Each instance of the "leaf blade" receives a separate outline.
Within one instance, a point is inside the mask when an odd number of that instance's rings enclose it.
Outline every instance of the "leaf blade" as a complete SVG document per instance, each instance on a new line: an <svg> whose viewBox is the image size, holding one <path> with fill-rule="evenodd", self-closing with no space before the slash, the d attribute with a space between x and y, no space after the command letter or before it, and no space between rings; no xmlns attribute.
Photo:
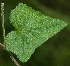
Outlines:
<svg viewBox="0 0 70 66"><path fill-rule="evenodd" d="M28 62L27 61L31 56L34 52L36 48L40 46L50 38L56 34L57 33L61 31L59 30L62 30L66 25L67 27L67 23L61 20L49 17L50 16L46 16L37 11L36 11L29 7L24 4L20 3L11 13L10 18L10 20L12 24L15 28L16 29L18 30L14 31L13 31L8 34L7 34L5 42L6 42L6 49L9 51L14 52L12 53L16 54L20 61L24 62Z"/></svg>

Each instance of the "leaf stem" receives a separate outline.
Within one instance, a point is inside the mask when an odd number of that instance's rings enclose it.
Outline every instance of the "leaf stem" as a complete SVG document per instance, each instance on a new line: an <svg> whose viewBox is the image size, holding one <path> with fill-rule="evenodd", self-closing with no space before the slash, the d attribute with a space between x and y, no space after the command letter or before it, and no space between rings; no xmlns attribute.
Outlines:
<svg viewBox="0 0 70 66"><path fill-rule="evenodd" d="M10 57L15 64L17 66L21 66L19 64L13 56L11 52L7 52L10 54ZM5 50L6 50L4 44L0 43L0 46Z"/></svg>
<svg viewBox="0 0 70 66"><path fill-rule="evenodd" d="M20 66L18 62L16 60L10 52L11 57L10 55L10 57L15 64L16 66Z"/></svg>
<svg viewBox="0 0 70 66"><path fill-rule="evenodd" d="M0 43L0 45L4 50L5 46L4 45Z"/></svg>
<svg viewBox="0 0 70 66"><path fill-rule="evenodd" d="M1 3L1 12L2 24L3 35L4 45L5 47L5 32L4 21L4 3Z"/></svg>

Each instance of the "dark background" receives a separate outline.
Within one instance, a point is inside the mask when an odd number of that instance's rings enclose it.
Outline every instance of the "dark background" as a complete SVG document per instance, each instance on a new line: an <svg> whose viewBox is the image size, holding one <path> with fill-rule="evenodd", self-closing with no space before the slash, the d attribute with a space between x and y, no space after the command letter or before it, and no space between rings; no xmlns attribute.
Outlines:
<svg viewBox="0 0 70 66"><path fill-rule="evenodd" d="M28 61L27 63L23 63L19 61L15 55L14 56L20 64L22 66L70 66L70 24L66 27L59 33L50 39L38 48L36 50L29 60ZM19 3L21 2L26 4L36 10L40 11L44 14L54 18L58 18L69 23L70 23L70 0L0 0L0 2L4 2L5 4L5 24L6 34L13 30L14 27L10 24L10 22L9 18L11 10L15 8L18 4ZM0 47L0 66L16 66L10 58L10 56L8 52L4 50ZM0 42L3 43L2 31L1 24L1 16L0 18ZM0 12L1 14L1 9Z"/></svg>

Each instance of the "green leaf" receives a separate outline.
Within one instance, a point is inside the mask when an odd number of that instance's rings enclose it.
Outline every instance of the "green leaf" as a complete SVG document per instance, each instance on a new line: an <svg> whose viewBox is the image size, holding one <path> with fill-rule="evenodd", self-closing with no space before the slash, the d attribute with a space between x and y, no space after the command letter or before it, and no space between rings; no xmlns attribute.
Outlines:
<svg viewBox="0 0 70 66"><path fill-rule="evenodd" d="M61 20L49 17L50 16L46 16L43 14L41 14L41 12L33 10L33 9L25 4L20 3L15 9L11 11L10 18L10 23L14 26L16 30L14 31L10 31L12 32L8 33L5 39L6 47L7 51L10 51L17 55L17 57L18 57L20 61L24 62L28 62L27 61L31 56L34 52L36 48L43 44L45 42L50 38L60 31L61 30L67 25L67 23Z"/></svg>

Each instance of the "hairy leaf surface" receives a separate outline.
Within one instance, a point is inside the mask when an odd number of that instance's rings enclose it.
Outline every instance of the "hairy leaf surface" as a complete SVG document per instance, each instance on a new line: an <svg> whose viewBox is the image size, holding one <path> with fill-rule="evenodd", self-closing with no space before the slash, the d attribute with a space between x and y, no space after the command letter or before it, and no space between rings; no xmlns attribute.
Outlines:
<svg viewBox="0 0 70 66"><path fill-rule="evenodd" d="M27 61L31 56L34 52L36 48L43 44L45 42L50 38L60 31L61 30L67 25L67 23L61 20L49 17L50 16L46 16L43 14L41 14L41 12L33 10L33 9L25 4L20 3L15 9L11 11L10 18L10 23L15 27L15 31L10 31L12 32L8 33L5 40L6 44L6 49L9 51L14 52L12 53L16 54L20 61L24 62L28 62Z"/></svg>

